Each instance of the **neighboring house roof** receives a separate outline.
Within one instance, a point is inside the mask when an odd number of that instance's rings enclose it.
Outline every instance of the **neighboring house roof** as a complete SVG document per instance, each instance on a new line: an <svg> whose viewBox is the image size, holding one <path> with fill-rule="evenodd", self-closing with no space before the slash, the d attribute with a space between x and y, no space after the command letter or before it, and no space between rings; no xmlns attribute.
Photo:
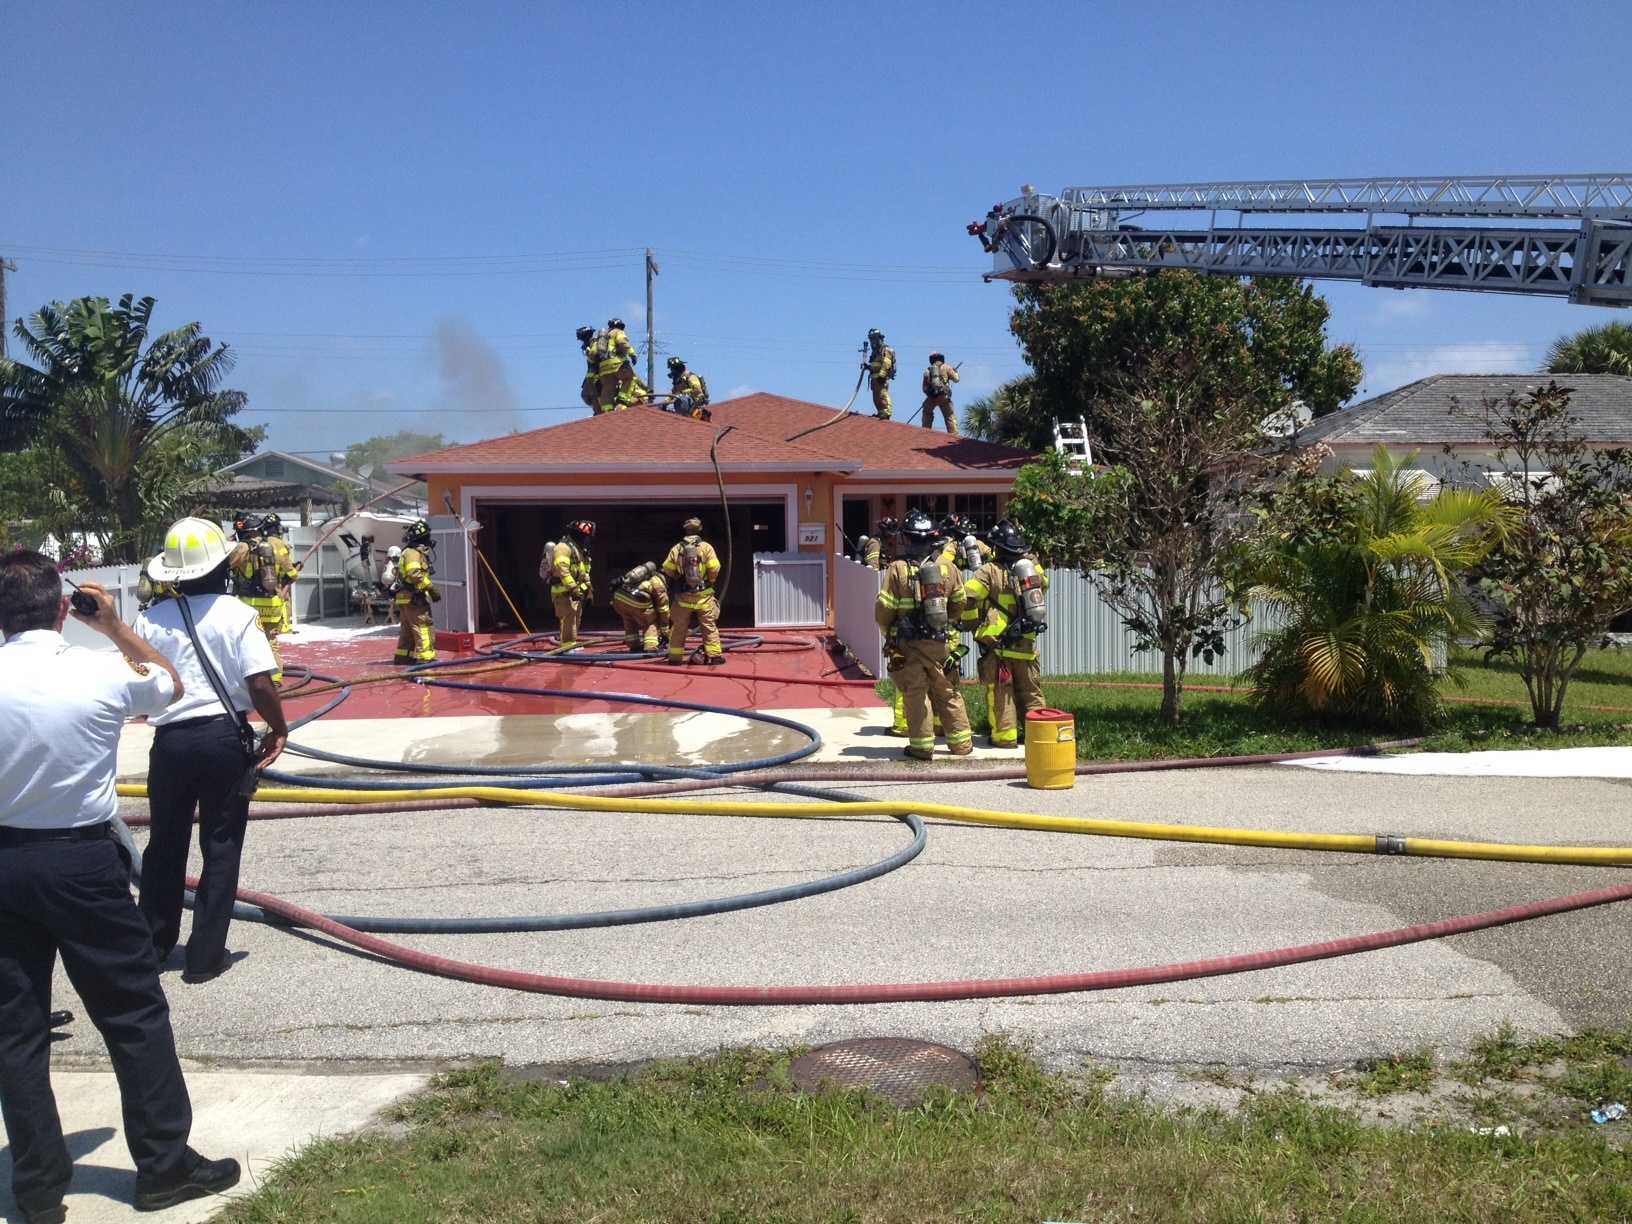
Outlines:
<svg viewBox="0 0 1632 1224"><path fill-rule="evenodd" d="M627 410L580 418L563 424L447 448L390 462L387 470L403 475L424 475L442 472L541 473L713 470L711 451L718 435L718 457L723 471L849 471L858 465L816 449L793 444L739 427L721 434L721 421L709 423L642 405Z"/></svg>
<svg viewBox="0 0 1632 1224"><path fill-rule="evenodd" d="M379 496L387 503L413 504L415 500L404 491L393 495L392 491L398 482L386 482L364 477L360 474L335 468L291 453L268 449L256 453L218 470L217 475L226 476L265 459L279 459L298 468L291 476L298 477L303 473L326 477L329 481L352 486L357 492L354 496L362 502ZM268 477L274 484L299 485L300 480L280 480Z"/></svg>
<svg viewBox="0 0 1632 1224"><path fill-rule="evenodd" d="M854 411L835 420L837 408L767 393L754 393L710 406L716 422L734 425L806 447L817 448L855 463L863 476L901 475L998 477L1007 480L1035 456L1024 450L970 438L955 438L938 429L926 429L916 423L917 407L910 408L911 421L883 421L868 413Z"/></svg>
<svg viewBox="0 0 1632 1224"><path fill-rule="evenodd" d="M339 505L345 494L330 487L276 479L235 476L219 479L201 497L212 505L243 509L295 505L308 501L322 506Z"/></svg>
<svg viewBox="0 0 1632 1224"><path fill-rule="evenodd" d="M1510 392L1522 396L1553 381L1573 390L1569 411L1579 420L1578 428L1590 445L1632 445L1632 377L1603 374L1581 375L1520 374L1480 375L1441 374L1425 378L1316 420L1296 434L1300 444L1323 442L1333 447L1417 446L1432 445L1484 445L1487 441L1480 407L1483 399L1504 399Z"/></svg>

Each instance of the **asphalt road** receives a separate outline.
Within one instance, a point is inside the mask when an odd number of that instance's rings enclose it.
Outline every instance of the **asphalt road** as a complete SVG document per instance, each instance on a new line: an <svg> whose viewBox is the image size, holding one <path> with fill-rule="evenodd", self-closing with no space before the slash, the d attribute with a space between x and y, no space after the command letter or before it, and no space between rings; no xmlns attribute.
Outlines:
<svg viewBox="0 0 1632 1224"><path fill-rule="evenodd" d="M191 1058L240 1060L436 1060L502 1055L510 1064L622 1062L748 1043L783 1045L870 1035L912 1035L968 1048L985 1032L1027 1038L1052 1066L1071 1066L1084 1057L1155 1066L1217 1064L1264 1070L1319 1067L1425 1046L1455 1050L1506 1022L1533 1033L1628 1022L1632 910L1617 906L1333 961L1145 989L1027 999L835 1007L707 1008L593 1002L505 992L407 972L312 936L237 922L228 943L247 955L217 982L192 987L166 974L180 1049ZM1042 974L1186 960L1356 934L1624 881L1620 871L1249 850L932 824L927 851L906 869L858 888L773 908L667 924L550 934L404 938L404 942L448 956L543 972L658 982L831 983ZM908 837L900 824L875 817L825 821L491 810L253 823L242 883L329 911L464 915L577 911L718 895L807 878L877 859ZM1394 832L1488 840L1600 844L1632 842L1632 782L1604 780L1374 776L1275 767L1093 777L1067 792L1037 792L1009 783L855 785L854 790L1024 811L1322 831ZM94 1033L81 1024L58 1054L99 1054Z"/></svg>

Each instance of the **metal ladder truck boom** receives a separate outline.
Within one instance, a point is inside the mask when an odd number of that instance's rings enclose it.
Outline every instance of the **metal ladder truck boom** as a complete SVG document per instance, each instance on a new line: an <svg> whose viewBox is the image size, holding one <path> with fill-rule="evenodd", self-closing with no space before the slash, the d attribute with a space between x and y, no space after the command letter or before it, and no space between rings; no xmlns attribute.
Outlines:
<svg viewBox="0 0 1632 1224"><path fill-rule="evenodd" d="M1560 297L1577 304L1632 307L1632 172L1597 174L1281 180L1065 188L1059 195L1039 194L1029 187L967 228L994 258L987 280L1046 282L1174 269L1229 276L1284 276L1355 281L1376 287L1453 289ZM1265 223L1271 215L1302 218L1298 225Z"/></svg>

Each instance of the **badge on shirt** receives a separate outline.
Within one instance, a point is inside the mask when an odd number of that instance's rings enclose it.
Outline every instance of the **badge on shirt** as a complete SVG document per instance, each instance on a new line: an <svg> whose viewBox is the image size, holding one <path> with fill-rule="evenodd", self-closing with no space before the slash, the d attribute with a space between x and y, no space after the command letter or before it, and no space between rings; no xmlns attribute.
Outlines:
<svg viewBox="0 0 1632 1224"><path fill-rule="evenodd" d="M126 657L125 660L131 669L139 676L146 677L150 674L150 667L146 664Z"/></svg>

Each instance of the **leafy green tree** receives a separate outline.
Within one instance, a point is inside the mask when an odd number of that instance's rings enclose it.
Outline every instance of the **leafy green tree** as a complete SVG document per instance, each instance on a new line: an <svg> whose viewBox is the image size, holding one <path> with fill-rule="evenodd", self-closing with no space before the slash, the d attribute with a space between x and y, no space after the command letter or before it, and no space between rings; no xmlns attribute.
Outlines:
<svg viewBox="0 0 1632 1224"><path fill-rule="evenodd" d="M345 450L345 465L352 471L359 471L365 466L372 465L376 475L384 475L381 465L394 459L439 449L449 445L441 433L430 434L408 430L404 430L393 434L376 436L350 445Z"/></svg>
<svg viewBox="0 0 1632 1224"><path fill-rule="evenodd" d="M144 473L167 460L173 437L188 430L225 428L247 401L244 393L221 388L234 361L225 345L215 346L196 322L155 336L149 332L154 299L124 295L115 307L104 297L49 304L16 325L14 333L35 365L0 358L0 452L38 447L52 452L74 479L67 490L81 502L72 508L86 521L104 522L110 538L104 559L131 562L147 554L161 525L146 516Z"/></svg>
<svg viewBox="0 0 1632 1224"><path fill-rule="evenodd" d="M1632 325L1621 322L1610 322L1558 338L1550 346L1545 365L1545 372L1569 374L1616 374L1632 376Z"/></svg>
<svg viewBox="0 0 1632 1224"><path fill-rule="evenodd" d="M1487 653L1514 660L1524 681L1537 727L1557 729L1569 684L1589 648L1602 644L1614 618L1632 609L1632 453L1589 448L1569 407L1571 390L1553 381L1523 397L1513 394L1481 402L1487 439L1506 474L1505 488L1519 515L1516 525L1481 568L1481 586L1498 608Z"/></svg>
<svg viewBox="0 0 1632 1224"><path fill-rule="evenodd" d="M1223 634L1239 622L1237 604L1226 587L1227 567L1252 522L1242 506L1287 461L1286 454L1267 454L1261 406L1244 376L1233 387L1203 366L1197 354L1165 353L1146 366L1142 380L1102 395L1094 404L1096 416L1118 437L1117 463L1092 475L1072 475L1062 455L1050 449L1019 472L1008 508L1046 564L1077 567L1135 636L1135 649L1157 649L1162 655L1163 695L1160 716L1171 727L1180 723L1185 670L1190 658L1213 659L1223 648Z"/></svg>
<svg viewBox="0 0 1632 1224"><path fill-rule="evenodd" d="M1031 412L1032 376L1027 375L1007 381L991 393L969 401L963 412L963 431L967 436L997 442L1002 442L1024 434L1028 416Z"/></svg>
<svg viewBox="0 0 1632 1224"><path fill-rule="evenodd" d="M1300 398L1317 417L1338 409L1359 387L1362 369L1352 345L1327 346L1328 303L1304 282L1283 278L1250 280L1168 271L1145 276L1017 286L1010 326L1032 371L1033 385L1023 410L999 416L996 439L1039 450L1052 443L1052 417L1086 416L1095 446L1115 462L1125 445L1097 409L1110 392L1152 381L1152 372L1182 353L1201 375L1194 394L1200 404L1224 390L1257 403L1260 419Z"/></svg>
<svg viewBox="0 0 1632 1224"><path fill-rule="evenodd" d="M1500 540L1514 516L1495 490L1448 489L1426 501L1427 478L1378 447L1368 475L1319 476L1308 468L1279 488L1257 508L1264 528L1238 562L1237 584L1281 624L1258 635L1263 653L1248 673L1259 705L1319 719L1417 729L1442 712L1436 654L1456 638L1482 632L1485 622L1469 598L1466 576Z"/></svg>

